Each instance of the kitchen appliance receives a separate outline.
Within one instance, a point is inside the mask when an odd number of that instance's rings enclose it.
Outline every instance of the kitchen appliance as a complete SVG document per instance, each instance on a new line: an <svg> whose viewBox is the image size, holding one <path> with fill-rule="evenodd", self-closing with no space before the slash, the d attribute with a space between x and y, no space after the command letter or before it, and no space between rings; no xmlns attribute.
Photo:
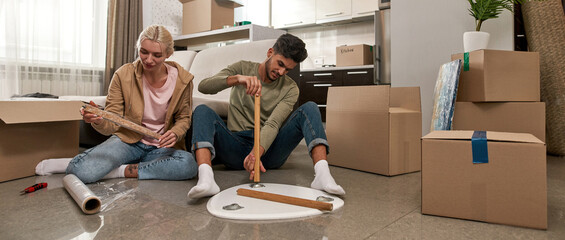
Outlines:
<svg viewBox="0 0 565 240"><path fill-rule="evenodd" d="M374 55L375 53L374 64L374 84L382 84L391 85L391 47L390 10L391 5L390 0L379 0L379 10L375 12L374 22L375 30L375 48Z"/></svg>

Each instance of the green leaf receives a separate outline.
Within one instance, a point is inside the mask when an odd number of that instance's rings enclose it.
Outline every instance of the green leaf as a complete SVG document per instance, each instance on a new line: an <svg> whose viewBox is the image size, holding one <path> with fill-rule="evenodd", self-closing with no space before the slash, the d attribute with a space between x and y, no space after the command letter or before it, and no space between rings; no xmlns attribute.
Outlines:
<svg viewBox="0 0 565 240"><path fill-rule="evenodd" d="M512 12L513 10L513 6L515 3L520 4L524 2L524 0L468 0L470 7L469 9L470 15L474 17L476 21L476 30L480 32L481 23L489 19L498 18L502 11L506 9Z"/></svg>

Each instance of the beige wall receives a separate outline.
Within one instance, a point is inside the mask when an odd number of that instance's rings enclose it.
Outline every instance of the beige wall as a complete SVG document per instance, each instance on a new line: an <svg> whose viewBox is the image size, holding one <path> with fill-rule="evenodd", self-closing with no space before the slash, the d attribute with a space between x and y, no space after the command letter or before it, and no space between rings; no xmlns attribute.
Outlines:
<svg viewBox="0 0 565 240"><path fill-rule="evenodd" d="M439 68L442 64L450 61L451 54L463 52L463 32L474 30L474 20L469 14L467 10L469 3L463 0L436 0L432 1L412 0L405 0L401 1L392 1L391 12L391 65L391 85L396 86L421 86L423 134L428 134L430 127L433 101L432 97ZM491 38L488 48L492 49L513 50L513 27L512 14L506 11L497 19L492 19L484 22L482 30L491 33Z"/></svg>

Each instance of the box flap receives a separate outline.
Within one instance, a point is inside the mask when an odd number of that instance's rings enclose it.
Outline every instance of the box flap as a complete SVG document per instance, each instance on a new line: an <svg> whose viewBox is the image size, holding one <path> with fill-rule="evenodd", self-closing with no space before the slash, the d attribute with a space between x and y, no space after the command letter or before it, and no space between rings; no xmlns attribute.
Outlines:
<svg viewBox="0 0 565 240"><path fill-rule="evenodd" d="M420 87L394 87L390 89L390 107L398 107L414 111L421 112L420 93Z"/></svg>
<svg viewBox="0 0 565 240"><path fill-rule="evenodd" d="M80 107L84 104L80 101L0 101L0 120L7 124L23 123L42 122L64 121L77 120L83 119L80 113Z"/></svg>
<svg viewBox="0 0 565 240"><path fill-rule="evenodd" d="M513 133L503 132L487 131L487 139L490 141L518 142L544 144L543 142L531 134L527 133ZM421 138L424 139L434 139L457 140L469 140L472 138L474 131L460 130L462 131L434 131Z"/></svg>
<svg viewBox="0 0 565 240"><path fill-rule="evenodd" d="M327 101L327 111L343 111L366 112L387 112L389 107L389 94L390 86L349 86L345 87L329 87Z"/></svg>

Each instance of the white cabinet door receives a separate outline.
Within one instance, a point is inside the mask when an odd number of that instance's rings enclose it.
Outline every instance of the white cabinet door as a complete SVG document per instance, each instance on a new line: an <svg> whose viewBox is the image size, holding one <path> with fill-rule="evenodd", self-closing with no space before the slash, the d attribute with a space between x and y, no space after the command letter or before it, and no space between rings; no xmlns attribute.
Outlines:
<svg viewBox="0 0 565 240"><path fill-rule="evenodd" d="M324 23L344 20L351 19L351 13L352 5L351 0L316 0L316 23Z"/></svg>
<svg viewBox="0 0 565 240"><path fill-rule="evenodd" d="M378 5L378 0L352 0L352 17L354 18L368 16L373 16L375 11L379 10Z"/></svg>
<svg viewBox="0 0 565 240"><path fill-rule="evenodd" d="M272 25L276 28L289 28L308 25L315 24L316 20L316 0L272 0Z"/></svg>

